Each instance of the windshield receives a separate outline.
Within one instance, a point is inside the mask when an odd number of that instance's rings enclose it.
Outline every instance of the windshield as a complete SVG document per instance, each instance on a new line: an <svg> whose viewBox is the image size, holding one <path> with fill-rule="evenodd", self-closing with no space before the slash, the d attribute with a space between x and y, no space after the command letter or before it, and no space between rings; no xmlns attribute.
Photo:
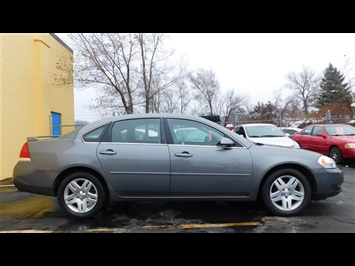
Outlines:
<svg viewBox="0 0 355 266"><path fill-rule="evenodd" d="M274 137L285 137L285 135L283 131L281 130L276 126L270 125L261 125L259 126L252 126L246 127L247 135L251 138Z"/></svg>
<svg viewBox="0 0 355 266"><path fill-rule="evenodd" d="M355 134L355 128L349 125L328 125L324 127L328 135L333 136L354 136Z"/></svg>

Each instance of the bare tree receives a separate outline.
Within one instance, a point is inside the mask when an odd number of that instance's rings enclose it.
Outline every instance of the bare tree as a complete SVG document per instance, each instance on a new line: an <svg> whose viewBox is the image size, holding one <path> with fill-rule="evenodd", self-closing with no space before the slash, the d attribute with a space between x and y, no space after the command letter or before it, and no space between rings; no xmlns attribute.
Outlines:
<svg viewBox="0 0 355 266"><path fill-rule="evenodd" d="M49 73L51 80L52 85L56 86L57 85L73 85L74 81L73 79L74 75L73 62L74 60L73 55L68 55L64 53L62 53L59 57L58 55L58 60L56 63L56 67L57 71L55 72L51 72Z"/></svg>
<svg viewBox="0 0 355 266"><path fill-rule="evenodd" d="M132 84L132 79L134 73L131 69L133 63L136 55L137 46L132 35L128 34L123 35L119 34L103 33L79 33L69 35L76 50L76 62L75 66L76 76L75 76L79 86L91 86L98 87L104 91L109 91L112 97L112 90L115 91L119 98L121 103L119 107L124 109L125 113L133 113L133 102L134 84Z"/></svg>
<svg viewBox="0 0 355 266"><path fill-rule="evenodd" d="M250 101L250 97L247 95L239 95L234 89L230 89L221 97L218 103L218 107L219 113L222 117L224 123L237 123L239 122L234 120L237 114L239 115L245 113L245 108L244 108Z"/></svg>
<svg viewBox="0 0 355 266"><path fill-rule="evenodd" d="M150 100L150 110L154 112L182 113L185 112L191 99L189 88L187 86L186 81L188 74L187 70L187 66L183 58L182 58L180 62L174 65L174 68L170 68L169 72L173 78L175 77L169 85L164 88L164 90L156 90ZM159 84L155 84L156 78L153 82L155 88L159 88ZM162 76L165 77L165 75Z"/></svg>
<svg viewBox="0 0 355 266"><path fill-rule="evenodd" d="M287 107L288 120L291 121L293 121L300 120L302 116L303 111L300 108L300 100L294 97L290 96L290 102L288 106Z"/></svg>
<svg viewBox="0 0 355 266"><path fill-rule="evenodd" d="M177 83L177 93L179 104L179 113L186 113L187 110L189 105L193 98L192 97L190 87L189 89L185 81L186 80L181 80L181 81Z"/></svg>
<svg viewBox="0 0 355 266"><path fill-rule="evenodd" d="M163 42L165 35L160 33L147 34L139 33L135 35L140 49L140 55L141 67L138 72L140 73L143 86L143 93L145 100L145 112L148 113L150 112L150 102L156 94L169 87L173 85L180 77L173 77L171 78L166 74L170 72L166 65L162 68L159 68L159 64L161 64L167 60L173 53L167 53L159 49Z"/></svg>
<svg viewBox="0 0 355 266"><path fill-rule="evenodd" d="M119 113L132 113L142 105L145 112L150 112L151 103L150 102L155 95L175 83L178 77L171 77L167 74L171 73L166 63L172 52L165 52L162 47L165 35L158 33L145 34L141 33L133 34L105 33L80 33L69 35L76 51L75 73L76 80L79 86L93 86L99 88L102 93L97 95L96 99L98 104L90 106L93 108L106 108L109 113L117 109Z"/></svg>
<svg viewBox="0 0 355 266"><path fill-rule="evenodd" d="M312 104L317 94L320 78L317 74L308 67L303 67L302 72L298 73L293 72L287 75L288 82L289 83L285 85L294 92L293 96L301 101L303 108L304 113L307 114L309 113L309 108Z"/></svg>
<svg viewBox="0 0 355 266"><path fill-rule="evenodd" d="M159 109L155 109L156 112L162 112L173 113L177 113L178 111L178 102L175 96L176 95L174 90L169 88L169 89L164 90L162 93L157 94L154 98L152 102L155 103L159 103Z"/></svg>
<svg viewBox="0 0 355 266"><path fill-rule="evenodd" d="M280 121L279 120L279 125L282 126L286 126L286 122L288 114L291 110L292 103L294 102L295 98L292 96L286 96L286 98L283 98L283 94L284 90L282 88L278 90L274 90L273 95L274 93L273 104L277 109L276 110L276 111Z"/></svg>
<svg viewBox="0 0 355 266"><path fill-rule="evenodd" d="M282 107L281 105L279 109L280 117L280 126L288 126L288 124L286 124L285 120L287 120L288 115L290 108L290 107L292 104L293 99L292 97L288 97L290 98L286 99Z"/></svg>
<svg viewBox="0 0 355 266"><path fill-rule="evenodd" d="M162 105L160 110L164 112L175 113L186 113L189 105L192 100L193 100L190 89L188 88L186 83L184 79L180 79L175 85L168 89L164 90L162 94L160 94L160 99L163 99L160 101L160 105Z"/></svg>
<svg viewBox="0 0 355 266"><path fill-rule="evenodd" d="M189 79L197 93L195 95L196 99L202 106L206 106L210 115L213 115L214 113L215 104L217 104L220 91L220 86L215 74L212 70L199 69L196 74L192 73L189 75Z"/></svg>
<svg viewBox="0 0 355 266"><path fill-rule="evenodd" d="M344 75L347 79L348 86L351 88L353 88L355 84L355 76L351 76L353 75L350 73L354 73L355 65L351 63L349 58L346 58L344 65L340 70ZM346 55L343 56L346 57ZM355 96L354 99L355 101ZM355 95L355 92L354 93Z"/></svg>

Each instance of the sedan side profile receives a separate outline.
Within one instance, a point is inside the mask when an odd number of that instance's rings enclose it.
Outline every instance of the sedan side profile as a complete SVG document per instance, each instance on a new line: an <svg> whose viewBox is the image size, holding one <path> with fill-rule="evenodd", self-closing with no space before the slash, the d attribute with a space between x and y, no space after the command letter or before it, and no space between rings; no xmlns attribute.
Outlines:
<svg viewBox="0 0 355 266"><path fill-rule="evenodd" d="M321 154L301 149L260 145L251 142L219 124L197 116L178 114L130 114L105 118L91 123L57 138L28 137L21 150L19 160L13 169L13 184L20 191L57 197L59 205L65 214L75 219L87 219L93 217L113 201L168 201L191 200L236 201L254 201L261 200L272 214L280 216L292 216L301 214L312 200L319 200L335 196L342 191L343 173L336 165L333 159Z"/></svg>
<svg viewBox="0 0 355 266"><path fill-rule="evenodd" d="M355 128L349 125L345 124L314 124L306 127L301 131L294 134L293 139L294 141L298 142L301 148L321 153L322 154L327 155L335 160L335 162L339 164L344 162L345 159L355 159Z"/></svg>

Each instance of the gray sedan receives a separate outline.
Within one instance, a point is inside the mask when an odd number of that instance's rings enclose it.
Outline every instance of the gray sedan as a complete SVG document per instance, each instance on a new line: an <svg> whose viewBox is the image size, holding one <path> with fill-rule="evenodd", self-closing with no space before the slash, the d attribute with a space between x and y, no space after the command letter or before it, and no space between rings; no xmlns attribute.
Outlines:
<svg viewBox="0 0 355 266"><path fill-rule="evenodd" d="M154 201L203 200L226 201L253 201L262 200L271 213L278 216L293 216L301 214L312 199L317 200L335 196L340 193L343 180L343 173L332 159L324 155L306 150L255 144L222 126L199 116L176 114L131 114L101 119L57 138L29 137L21 149L20 158L13 171L13 182L17 189L21 191L57 197L59 205L65 214L76 219L87 219L93 217L110 203L116 201Z"/></svg>

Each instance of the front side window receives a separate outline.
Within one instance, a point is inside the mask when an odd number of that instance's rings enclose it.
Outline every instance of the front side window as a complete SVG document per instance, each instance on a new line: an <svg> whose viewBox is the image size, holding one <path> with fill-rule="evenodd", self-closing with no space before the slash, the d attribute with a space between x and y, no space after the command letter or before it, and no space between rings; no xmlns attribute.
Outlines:
<svg viewBox="0 0 355 266"><path fill-rule="evenodd" d="M314 126L312 133L313 136L317 136L318 133L324 133L322 127L318 126Z"/></svg>
<svg viewBox="0 0 355 266"><path fill-rule="evenodd" d="M174 144L199 145L207 145L214 146L218 144L224 135L223 133L205 124L199 122L180 119L167 119L169 125L170 131Z"/></svg>

